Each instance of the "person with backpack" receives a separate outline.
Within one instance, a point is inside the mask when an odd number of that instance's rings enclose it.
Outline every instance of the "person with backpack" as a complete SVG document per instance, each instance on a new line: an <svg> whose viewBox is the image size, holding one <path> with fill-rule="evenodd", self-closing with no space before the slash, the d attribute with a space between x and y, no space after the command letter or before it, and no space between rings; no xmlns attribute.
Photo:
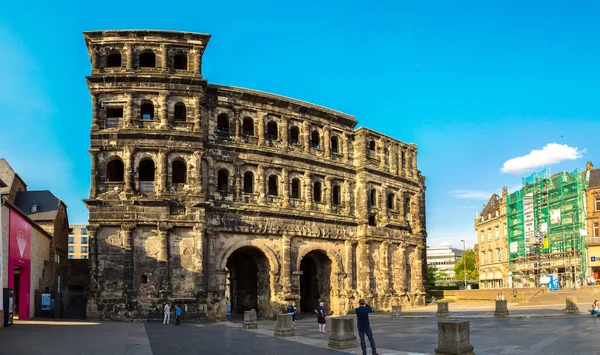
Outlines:
<svg viewBox="0 0 600 355"><path fill-rule="evenodd" d="M296 322L297 316L296 311L297 313L297 307L296 307L294 302L291 302L288 306L286 310L287 314L292 315L292 323L294 330L296 327Z"/></svg>

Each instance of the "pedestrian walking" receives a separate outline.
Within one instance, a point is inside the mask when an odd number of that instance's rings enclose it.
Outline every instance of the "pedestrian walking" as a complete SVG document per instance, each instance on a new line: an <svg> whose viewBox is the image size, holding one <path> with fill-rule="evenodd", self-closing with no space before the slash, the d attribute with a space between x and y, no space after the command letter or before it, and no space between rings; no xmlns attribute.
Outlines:
<svg viewBox="0 0 600 355"><path fill-rule="evenodd" d="M367 354L365 338L365 334L368 337L372 352L373 355L377 355L376 346L370 326L369 315L372 311L371 307L368 305L364 299L359 299L359 307L355 309L357 317L357 326L363 355Z"/></svg>
<svg viewBox="0 0 600 355"><path fill-rule="evenodd" d="M292 321L293 327L295 330L296 326L297 312L297 307L296 307L294 302L291 302L288 306L286 310L287 312L287 314L292 315Z"/></svg>
<svg viewBox="0 0 600 355"><path fill-rule="evenodd" d="M181 325L181 321L180 320L182 312L180 307L178 306L180 305L176 305L175 307L176 319L176 324L174 325Z"/></svg>
<svg viewBox="0 0 600 355"><path fill-rule="evenodd" d="M164 306L164 317L163 324L169 324L170 320L170 311L171 305L167 302Z"/></svg>
<svg viewBox="0 0 600 355"><path fill-rule="evenodd" d="M325 327L326 325L326 316L324 306L324 302L320 302L319 306L315 309L315 313L317 313L317 319L319 326L319 332L326 333Z"/></svg>

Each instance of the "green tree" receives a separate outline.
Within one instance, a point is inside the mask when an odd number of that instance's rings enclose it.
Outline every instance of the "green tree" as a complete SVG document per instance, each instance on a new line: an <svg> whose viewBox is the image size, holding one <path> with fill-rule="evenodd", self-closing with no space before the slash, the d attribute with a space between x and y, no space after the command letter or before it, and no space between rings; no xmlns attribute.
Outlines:
<svg viewBox="0 0 600 355"><path fill-rule="evenodd" d="M436 280L447 280L449 277L448 273L446 271L442 270L441 270L436 273Z"/></svg>
<svg viewBox="0 0 600 355"><path fill-rule="evenodd" d="M428 266L427 269L427 288L430 289L434 287L435 286L436 276L436 270L434 267L430 266Z"/></svg>
<svg viewBox="0 0 600 355"><path fill-rule="evenodd" d="M463 254L460 260L455 263L455 269L454 267L455 275L455 280L465 280L464 270L465 260L466 262L466 274L467 272L466 279L469 280L479 280L479 273L476 266L475 252L472 250L466 250Z"/></svg>

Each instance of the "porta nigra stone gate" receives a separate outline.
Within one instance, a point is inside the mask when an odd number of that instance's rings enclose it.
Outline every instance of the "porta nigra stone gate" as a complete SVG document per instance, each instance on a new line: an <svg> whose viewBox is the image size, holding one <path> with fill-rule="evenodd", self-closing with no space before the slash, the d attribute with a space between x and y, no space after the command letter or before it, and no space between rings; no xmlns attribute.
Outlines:
<svg viewBox="0 0 600 355"><path fill-rule="evenodd" d="M336 314L345 314L356 307L358 298L365 298L376 309L389 310L392 305L414 306L424 304L426 268L425 257L425 179L417 169L417 148L366 128L355 129L357 122L352 116L294 99L246 89L210 84L202 77L202 56L211 35L168 31L97 31L84 33L93 71L87 79L92 101L91 154L92 159L90 196L85 202L89 210L91 285L93 296L87 305L89 318L120 319L159 317L165 301L182 305L186 317L224 319L228 301L234 314L255 308L260 316L270 318L283 311L286 303L294 299L301 311L312 311L321 300Z"/></svg>

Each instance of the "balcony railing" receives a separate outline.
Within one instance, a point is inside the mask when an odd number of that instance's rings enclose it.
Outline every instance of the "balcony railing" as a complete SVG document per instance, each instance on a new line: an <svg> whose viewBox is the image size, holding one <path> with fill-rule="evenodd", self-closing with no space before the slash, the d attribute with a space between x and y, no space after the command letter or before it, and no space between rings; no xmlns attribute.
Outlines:
<svg viewBox="0 0 600 355"><path fill-rule="evenodd" d="M149 193L154 192L154 181L140 181L139 184L139 191L143 193Z"/></svg>

